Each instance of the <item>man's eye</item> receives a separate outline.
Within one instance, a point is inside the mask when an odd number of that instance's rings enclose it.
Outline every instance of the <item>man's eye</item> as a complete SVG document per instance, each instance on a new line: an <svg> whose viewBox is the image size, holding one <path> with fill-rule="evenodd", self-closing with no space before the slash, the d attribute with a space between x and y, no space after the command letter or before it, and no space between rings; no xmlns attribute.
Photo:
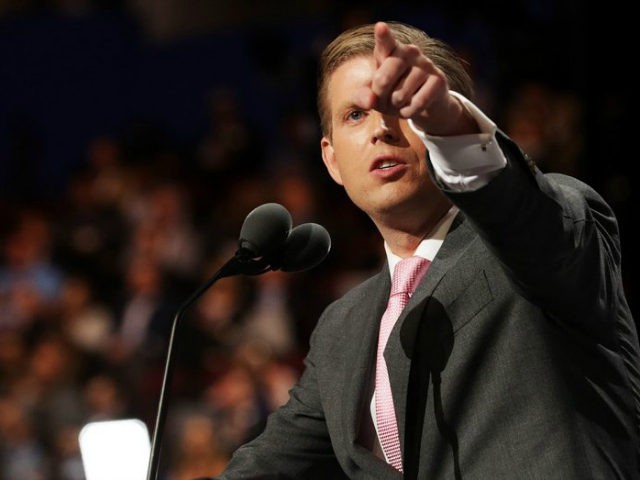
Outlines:
<svg viewBox="0 0 640 480"><path fill-rule="evenodd" d="M355 121L360 120L364 115L365 114L361 111L352 111L347 115L348 120Z"/></svg>

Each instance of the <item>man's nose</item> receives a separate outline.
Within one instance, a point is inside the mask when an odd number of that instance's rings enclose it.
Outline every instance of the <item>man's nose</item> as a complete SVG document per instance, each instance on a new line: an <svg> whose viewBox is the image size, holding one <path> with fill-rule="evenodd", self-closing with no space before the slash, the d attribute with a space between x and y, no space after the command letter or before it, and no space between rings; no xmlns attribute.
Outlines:
<svg viewBox="0 0 640 480"><path fill-rule="evenodd" d="M376 120L374 118L375 125L372 138L374 141L382 141L388 143L392 143L398 140L399 136L398 131L399 125L397 119L392 119L385 115L378 115Z"/></svg>

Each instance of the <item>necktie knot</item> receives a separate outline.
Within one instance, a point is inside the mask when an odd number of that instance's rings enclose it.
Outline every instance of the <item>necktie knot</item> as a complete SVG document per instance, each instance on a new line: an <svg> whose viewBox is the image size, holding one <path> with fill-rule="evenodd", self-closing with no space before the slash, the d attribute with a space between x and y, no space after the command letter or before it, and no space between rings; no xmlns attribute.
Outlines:
<svg viewBox="0 0 640 480"><path fill-rule="evenodd" d="M426 272L431 262L423 257L413 256L402 260L395 266L392 280L391 295L395 295L402 293L411 294L415 289L417 285Z"/></svg>

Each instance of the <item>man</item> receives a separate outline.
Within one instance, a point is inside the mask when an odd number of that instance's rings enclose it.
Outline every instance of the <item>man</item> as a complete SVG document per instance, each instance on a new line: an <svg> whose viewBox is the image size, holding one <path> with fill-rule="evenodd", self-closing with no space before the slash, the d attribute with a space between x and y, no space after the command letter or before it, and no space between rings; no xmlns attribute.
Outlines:
<svg viewBox="0 0 640 480"><path fill-rule="evenodd" d="M639 479L640 358L637 334L621 283L619 234L613 212L596 192L576 179L556 174L543 175L495 125L469 101L473 92L463 66L446 46L407 25L381 22L346 31L327 47L322 58L318 103L323 127L322 156L331 177L344 187L351 200L372 219L382 236L389 261L382 271L327 307L314 330L303 376L290 393L290 401L271 416L263 434L237 451L221 479L521 479ZM401 258L427 257L427 271L391 331L382 358L377 358L378 334L389 296L392 273ZM384 384L375 375L387 368L395 418L392 429L400 445L396 455L386 446L387 432L377 415Z"/></svg>

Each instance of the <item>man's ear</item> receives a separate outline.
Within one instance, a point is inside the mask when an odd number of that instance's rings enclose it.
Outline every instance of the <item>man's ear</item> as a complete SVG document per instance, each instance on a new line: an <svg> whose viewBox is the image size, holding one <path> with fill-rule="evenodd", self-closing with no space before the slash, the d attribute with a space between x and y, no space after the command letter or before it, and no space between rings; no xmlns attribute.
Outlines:
<svg viewBox="0 0 640 480"><path fill-rule="evenodd" d="M321 149L323 161L330 175L337 184L343 185L339 169L337 164L335 160L335 155L333 147L331 141L327 136L323 136L321 140Z"/></svg>

